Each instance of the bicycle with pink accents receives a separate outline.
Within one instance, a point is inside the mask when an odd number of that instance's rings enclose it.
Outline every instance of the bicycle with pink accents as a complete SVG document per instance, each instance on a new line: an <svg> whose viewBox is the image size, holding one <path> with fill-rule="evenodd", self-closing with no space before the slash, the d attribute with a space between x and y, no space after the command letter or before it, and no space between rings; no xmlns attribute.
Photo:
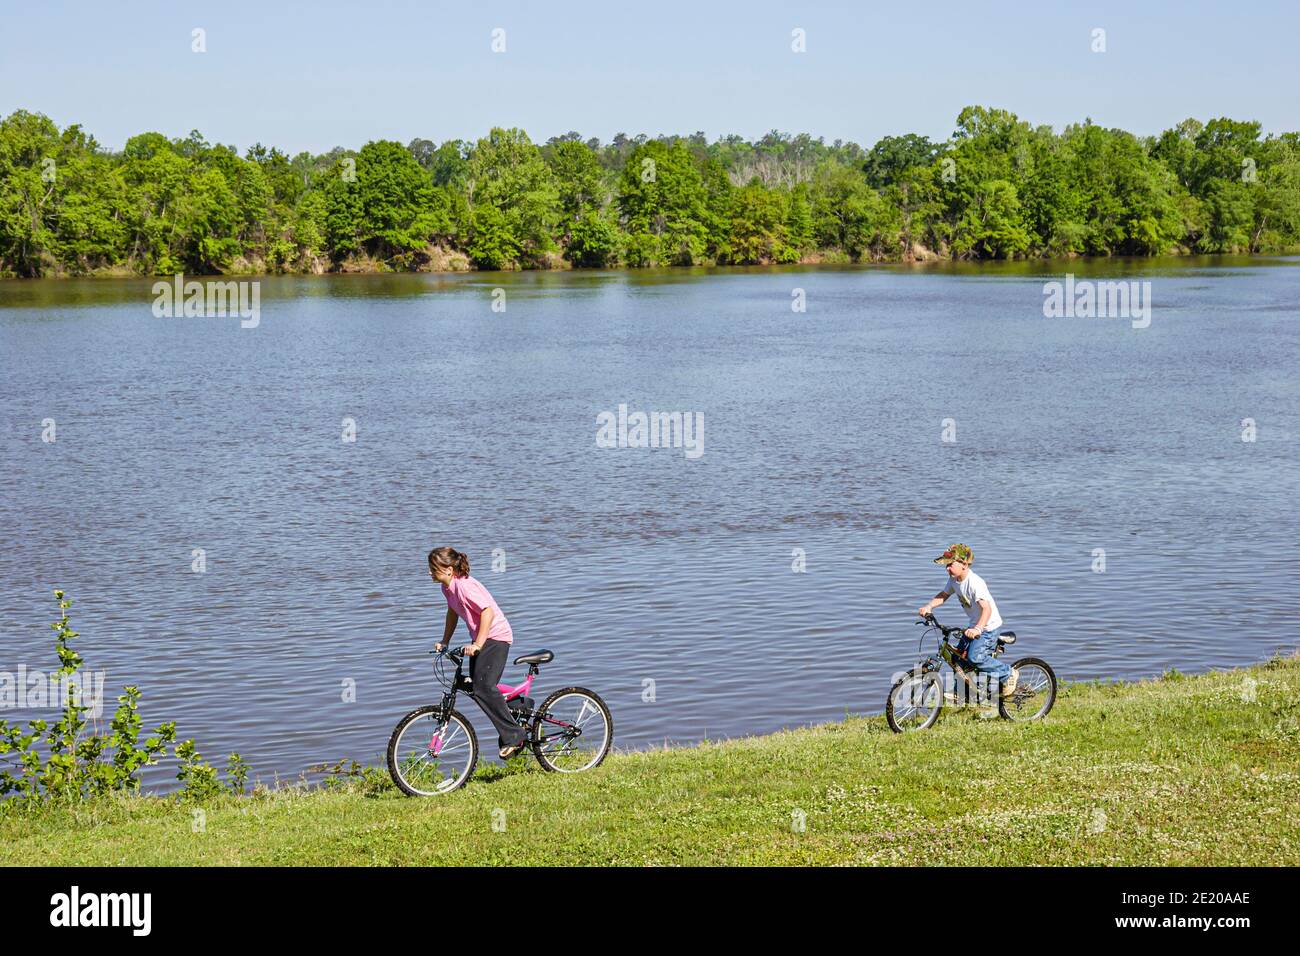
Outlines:
<svg viewBox="0 0 1300 956"><path fill-rule="evenodd" d="M458 692L473 694L472 682L464 673L464 648L452 651L435 652L435 676L446 689L440 704L420 707L403 717L392 733L387 752L388 767L395 784L408 796L430 796L452 792L467 783L476 766L480 752L476 734L468 719L454 708ZM613 723L609 708L597 694L582 687L571 686L555 691L536 709L529 693L542 665L554 659L549 649L517 657L513 663L528 665L527 678L517 686L497 684L513 717L527 732L527 744L542 767L550 772L575 773L595 768L604 760L612 745ZM455 674L448 673L447 660L455 661Z"/></svg>

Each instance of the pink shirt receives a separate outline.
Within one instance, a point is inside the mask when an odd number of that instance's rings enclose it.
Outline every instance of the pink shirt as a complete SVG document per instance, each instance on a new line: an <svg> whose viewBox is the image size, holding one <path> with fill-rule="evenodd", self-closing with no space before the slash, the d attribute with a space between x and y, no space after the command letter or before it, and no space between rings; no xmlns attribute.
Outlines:
<svg viewBox="0 0 1300 956"><path fill-rule="evenodd" d="M493 619L486 639L512 643L512 630L505 616L484 585L471 576L453 577L451 585L442 585L442 590L449 606L467 625L473 638L477 641L479 624L483 609L489 607L493 610Z"/></svg>

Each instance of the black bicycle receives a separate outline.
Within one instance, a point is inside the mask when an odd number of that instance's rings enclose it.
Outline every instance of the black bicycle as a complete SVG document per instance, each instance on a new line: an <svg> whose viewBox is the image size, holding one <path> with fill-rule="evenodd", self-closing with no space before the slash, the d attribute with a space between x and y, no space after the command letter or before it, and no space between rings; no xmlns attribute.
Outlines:
<svg viewBox="0 0 1300 956"><path fill-rule="evenodd" d="M427 796L449 793L464 785L473 773L479 756L479 745L472 724L455 707L458 692L473 694L473 685L463 671L465 653L463 649L435 652L435 678L447 689L439 704L420 707L401 719L392 733L387 752L388 767L395 784L409 796ZM549 649L517 657L513 663L528 665L527 679L517 686L497 684L514 719L527 731L527 744L545 771L575 773L595 768L604 760L612 745L613 723L609 708L597 694L582 687L566 687L551 694L537 709L528 694L541 666L554 659ZM448 674L447 660L455 662L455 674Z"/></svg>
<svg viewBox="0 0 1300 956"><path fill-rule="evenodd" d="M928 728L935 723L944 704L989 703L974 677L976 672L970 662L960 657L950 639L960 638L965 628L943 626L932 614L914 623L928 627L920 642L937 633L938 651L920 660L913 670L894 683L890 690L886 706L886 718L891 729L897 733ZM1032 721L1046 716L1054 704L1057 692L1057 678L1048 663L1036 657L1024 657L1011 664L1018 678L1011 694L997 697L998 712L1002 718L1015 721ZM952 690L946 690L939 670L945 663L963 682L964 694L957 694L955 680ZM998 635L994 656L1000 656L1006 648L1016 642L1016 632L1005 631Z"/></svg>

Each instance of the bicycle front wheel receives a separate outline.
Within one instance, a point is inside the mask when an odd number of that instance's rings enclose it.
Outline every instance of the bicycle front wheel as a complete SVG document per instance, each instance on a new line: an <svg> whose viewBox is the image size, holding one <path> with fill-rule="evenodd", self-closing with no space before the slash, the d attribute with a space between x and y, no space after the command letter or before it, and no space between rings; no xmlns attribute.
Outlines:
<svg viewBox="0 0 1300 956"><path fill-rule="evenodd" d="M1047 715L1054 704L1057 692L1057 679L1050 666L1041 659L1029 657L1015 662L1012 666L1018 675L1015 690L1009 695L998 699L999 714L1005 719L1023 722L1039 719Z"/></svg>
<svg viewBox="0 0 1300 956"><path fill-rule="evenodd" d="M594 768L602 762L612 746L613 722L608 708L600 697L593 692L580 687L569 687L557 691L548 697L539 709L532 725L530 742L535 755L544 769L553 772L576 773Z"/></svg>
<svg viewBox="0 0 1300 956"><path fill-rule="evenodd" d="M387 759L390 774L398 787L409 796L430 796L448 793L464 785L474 771L478 757L478 745L474 729L463 715L453 710L444 718L440 706L425 706L404 716L394 730L388 746Z"/></svg>
<svg viewBox="0 0 1300 956"><path fill-rule="evenodd" d="M894 684L887 697L886 716L888 724L895 733L927 729L937 720L944 701L942 683L937 672L925 672L915 671L906 675Z"/></svg>

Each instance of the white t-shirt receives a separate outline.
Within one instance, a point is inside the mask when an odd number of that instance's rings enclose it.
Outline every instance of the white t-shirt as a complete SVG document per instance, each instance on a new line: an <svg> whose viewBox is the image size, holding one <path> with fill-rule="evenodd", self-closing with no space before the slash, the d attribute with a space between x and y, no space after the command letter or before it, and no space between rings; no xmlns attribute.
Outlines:
<svg viewBox="0 0 1300 956"><path fill-rule="evenodd" d="M994 630L1002 626L1002 620L988 587L983 578L970 570L962 582L957 582L955 578L950 577L943 593L950 595L955 594L968 615L972 628L978 624L982 611L977 603L980 599L988 603L990 616L984 627L985 632Z"/></svg>

